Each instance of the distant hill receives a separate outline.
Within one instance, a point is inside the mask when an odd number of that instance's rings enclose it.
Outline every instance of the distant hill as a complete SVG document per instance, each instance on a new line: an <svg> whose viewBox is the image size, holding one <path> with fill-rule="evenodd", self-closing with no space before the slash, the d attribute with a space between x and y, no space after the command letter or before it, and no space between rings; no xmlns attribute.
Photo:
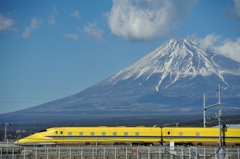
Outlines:
<svg viewBox="0 0 240 159"><path fill-rule="evenodd" d="M227 126L228 127L239 127L240 125L240 115L233 115L231 116L223 116L222 119L222 124ZM198 127L202 127L203 125L203 119L199 119L197 120L190 120L186 122L179 123L178 126L183 127L183 126L190 127L188 126ZM209 127L218 126L218 124L219 124L217 119L215 118L211 118L207 120L207 122L206 126ZM171 126L175 126L175 124L170 124Z"/></svg>
<svg viewBox="0 0 240 159"><path fill-rule="evenodd" d="M240 114L240 63L224 56L208 50L202 49L197 42L186 39L172 39L165 43L130 66L105 80L85 90L73 95L54 101L19 111L9 113L0 115L0 120L5 121L22 122L26 121L37 122L44 122L64 120L89 119L120 118L133 118L157 116L176 117L188 116L196 114L198 115L202 114L202 97L203 93L207 93L208 99L207 104L217 103L216 90L221 83L222 91L222 100L224 109L223 113L231 113Z"/></svg>

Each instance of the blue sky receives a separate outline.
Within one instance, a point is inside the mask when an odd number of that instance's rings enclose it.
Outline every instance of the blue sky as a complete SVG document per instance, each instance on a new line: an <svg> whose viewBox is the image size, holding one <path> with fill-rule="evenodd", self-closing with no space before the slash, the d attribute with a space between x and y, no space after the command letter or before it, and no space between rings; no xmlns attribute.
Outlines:
<svg viewBox="0 0 240 159"><path fill-rule="evenodd" d="M54 0L50 1L46 0L39 1L35 0L0 0L0 75L0 114L23 109L41 104L77 93L105 79L123 69L158 47L166 41L172 38L191 38L198 41L203 47L211 48L217 52L223 54L240 62L240 0L166 0L74 0L70 1L58 0Z"/></svg>

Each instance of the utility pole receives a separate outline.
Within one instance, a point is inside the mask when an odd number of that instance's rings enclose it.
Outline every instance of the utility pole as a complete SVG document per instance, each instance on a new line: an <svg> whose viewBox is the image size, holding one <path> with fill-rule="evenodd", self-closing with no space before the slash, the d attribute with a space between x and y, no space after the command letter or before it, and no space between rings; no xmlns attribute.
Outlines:
<svg viewBox="0 0 240 159"><path fill-rule="evenodd" d="M218 154L219 159L223 159L224 157L224 152L225 154L223 147L222 142L223 144L222 139L222 126L221 122L222 112L221 97L221 86L220 83L217 90L218 92L218 102L219 103L208 106L206 106L206 97L204 93L203 98L203 116L204 120L203 122L203 126L206 127L206 110L209 108L211 108L215 106L218 106L218 115L219 131L219 142L218 140L219 144Z"/></svg>
<svg viewBox="0 0 240 159"><path fill-rule="evenodd" d="M221 97L221 87L219 83L218 92L218 114L219 130L219 144L218 155L218 159L224 159L225 157L225 151L223 146L222 137L222 129L223 131L221 122L222 112Z"/></svg>
<svg viewBox="0 0 240 159"><path fill-rule="evenodd" d="M203 121L204 119L203 123L203 127L206 127L206 96L204 92L203 97Z"/></svg>
<svg viewBox="0 0 240 159"><path fill-rule="evenodd" d="M220 83L217 90L218 92L218 102L219 103L208 106L206 106L206 97L204 93L203 96L203 126L206 127L206 110L209 108L211 108L215 106L218 106L218 114L219 130L219 147L222 147L222 128L221 119L222 113L221 98L221 88Z"/></svg>
<svg viewBox="0 0 240 159"><path fill-rule="evenodd" d="M218 115L219 129L219 147L222 147L222 128L221 119L222 113L221 98L221 87L219 83L218 94Z"/></svg>
<svg viewBox="0 0 240 159"><path fill-rule="evenodd" d="M7 123L3 124L1 124L5 126L4 132L5 131L4 137L4 141L7 142L7 127L11 125L12 124Z"/></svg>
<svg viewBox="0 0 240 159"><path fill-rule="evenodd" d="M221 88L220 83L217 90L218 92L218 102L219 103L208 106L206 106L206 96L204 92L203 97L203 127L206 127L206 110L213 107L218 106L218 116L219 128L219 146L222 146L222 134L221 132L223 131L220 131L221 129L221 119L222 113L221 98Z"/></svg>

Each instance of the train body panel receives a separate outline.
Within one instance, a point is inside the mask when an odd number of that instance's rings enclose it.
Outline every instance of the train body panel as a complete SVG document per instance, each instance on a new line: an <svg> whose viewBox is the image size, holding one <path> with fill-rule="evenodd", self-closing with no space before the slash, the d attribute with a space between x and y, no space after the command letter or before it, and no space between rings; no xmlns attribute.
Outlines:
<svg viewBox="0 0 240 159"><path fill-rule="evenodd" d="M47 143L60 144L94 144L92 143L99 144L121 144L125 143L132 144L159 144L161 139L161 129L156 127L64 127L60 128L50 128L45 131L40 132L19 140L15 142L15 144L22 145L31 145L29 144L37 145L36 142L43 143L45 140Z"/></svg>
<svg viewBox="0 0 240 159"><path fill-rule="evenodd" d="M168 142L174 142L180 144L185 144L204 145L218 145L219 143L219 128L206 128L198 127L194 128L182 127L174 127L176 128L169 127L165 127L163 128L162 129L162 137L163 141ZM226 129L222 129L222 139L223 145L232 145L239 144L240 142L240 129L238 128L224 128Z"/></svg>
<svg viewBox="0 0 240 159"><path fill-rule="evenodd" d="M69 145L73 144L84 145L92 145L100 144L98 145L109 144L122 144L145 145L151 144L155 145L159 145L161 143L166 143L173 142L177 144L209 145L218 145L219 137L219 128L203 128L199 127L195 128L191 127L162 127L164 128L156 127L121 127L123 126L115 127L109 127L102 126L98 127L60 127L50 128L46 130L39 132L19 140L14 143L20 145L51 145L55 144L60 145L65 144ZM226 128L222 130L223 141L222 139L224 145L235 145L240 144L240 128Z"/></svg>
<svg viewBox="0 0 240 159"><path fill-rule="evenodd" d="M88 144L95 143L102 144L107 143L111 144L118 143L143 142L141 143L150 142L158 142L161 137L160 134L160 129L158 128L136 127L83 127L77 128L79 127L72 128L68 127L70 128L61 129L57 129L55 130L55 134L52 134L52 136L47 136L54 139L54 142L61 144L68 143L75 143Z"/></svg>

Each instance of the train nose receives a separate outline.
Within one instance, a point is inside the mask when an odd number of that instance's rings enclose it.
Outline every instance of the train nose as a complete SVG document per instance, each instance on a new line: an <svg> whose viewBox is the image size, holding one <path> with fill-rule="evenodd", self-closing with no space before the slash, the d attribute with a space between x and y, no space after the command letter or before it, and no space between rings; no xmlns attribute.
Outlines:
<svg viewBox="0 0 240 159"><path fill-rule="evenodd" d="M20 140L18 140L14 142L14 145L20 145Z"/></svg>
<svg viewBox="0 0 240 159"><path fill-rule="evenodd" d="M30 145L28 144L32 142L28 140L30 139L26 138L22 138L24 139L20 139L14 142L15 145L21 146Z"/></svg>

